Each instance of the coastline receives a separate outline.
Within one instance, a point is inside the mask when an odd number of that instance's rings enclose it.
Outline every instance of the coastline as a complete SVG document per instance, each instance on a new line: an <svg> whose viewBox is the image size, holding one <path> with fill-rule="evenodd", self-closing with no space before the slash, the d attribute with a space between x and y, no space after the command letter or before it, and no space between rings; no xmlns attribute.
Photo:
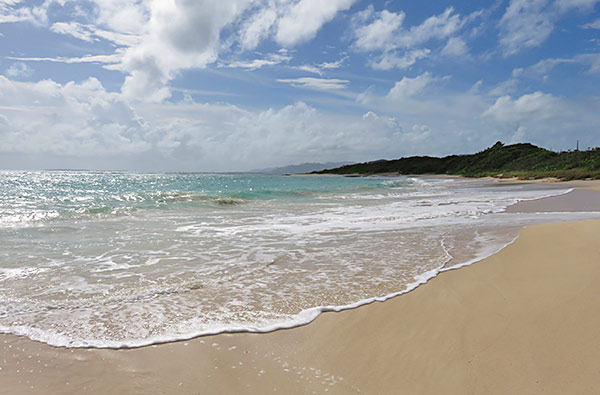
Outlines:
<svg viewBox="0 0 600 395"><path fill-rule="evenodd" d="M524 229L512 245L474 265L442 274L403 296L338 313L325 313L309 325L267 334L224 334L131 350L63 349L9 335L0 335L0 383L10 393L76 393L101 391L105 393L142 393L151 389L159 393L262 393L274 391L288 393L350 393L354 392L445 393L585 392L594 388L600 377L597 370L600 354L595 337L598 321L593 314L600 305L593 285L600 277L599 259L600 253L596 236L600 228L600 221L532 226ZM571 201L559 203L566 211Z"/></svg>

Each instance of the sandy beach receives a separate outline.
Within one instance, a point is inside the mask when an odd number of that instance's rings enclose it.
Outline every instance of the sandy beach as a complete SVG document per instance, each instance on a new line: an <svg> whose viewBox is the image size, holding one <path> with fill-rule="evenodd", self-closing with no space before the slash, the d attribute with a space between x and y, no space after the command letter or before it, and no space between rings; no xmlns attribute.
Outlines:
<svg viewBox="0 0 600 395"><path fill-rule="evenodd" d="M337 313L325 313L306 326L264 334L225 334L166 344L127 350L57 348L12 335L0 335L0 393L13 394L39 393L60 394L64 393L251 394L279 393L290 394L332 393L397 394L540 394L595 393L600 385L600 341L598 337L600 302L600 221L584 221L525 227L515 242L496 254L470 266L445 272L409 293L387 301ZM535 202L522 203L510 209L515 212L541 209L551 211L600 210L600 192L577 188L570 194Z"/></svg>

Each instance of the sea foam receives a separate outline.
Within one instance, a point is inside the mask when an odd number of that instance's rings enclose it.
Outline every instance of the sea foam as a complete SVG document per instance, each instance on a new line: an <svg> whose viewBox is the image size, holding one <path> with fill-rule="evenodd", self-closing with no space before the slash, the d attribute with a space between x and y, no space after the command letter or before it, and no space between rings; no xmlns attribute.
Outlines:
<svg viewBox="0 0 600 395"><path fill-rule="evenodd" d="M288 177L229 175L62 172L2 172L4 188L0 194L0 281L0 332L18 334L59 347L136 347L224 332L264 332L307 324L323 312L344 310L387 299L408 292L442 272L468 265L496 252L514 240L521 226L533 223L599 217L599 213L506 213L505 208L517 201L535 199L570 192L566 187L546 186L501 185L485 180L420 178ZM33 221L24 219L38 211L57 214Z"/></svg>

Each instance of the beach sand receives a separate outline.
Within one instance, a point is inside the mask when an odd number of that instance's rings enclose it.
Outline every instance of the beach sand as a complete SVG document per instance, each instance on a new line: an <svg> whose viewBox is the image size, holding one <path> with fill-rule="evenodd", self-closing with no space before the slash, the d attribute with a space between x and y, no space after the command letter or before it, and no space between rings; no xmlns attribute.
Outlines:
<svg viewBox="0 0 600 395"><path fill-rule="evenodd" d="M474 265L443 273L410 293L389 300L338 313L325 313L307 326L265 334L223 334L174 343L128 350L65 349L52 347L12 335L0 335L0 393L15 394L38 393L105 393L260 394L273 393L296 394L326 393L405 394L597 394L600 383L600 220L533 226L523 229L515 242L498 253ZM551 203L553 210L576 210L585 191L557 198ZM598 210L600 206L590 202L600 195L589 195L585 203ZM510 210L532 211L531 204L522 204Z"/></svg>

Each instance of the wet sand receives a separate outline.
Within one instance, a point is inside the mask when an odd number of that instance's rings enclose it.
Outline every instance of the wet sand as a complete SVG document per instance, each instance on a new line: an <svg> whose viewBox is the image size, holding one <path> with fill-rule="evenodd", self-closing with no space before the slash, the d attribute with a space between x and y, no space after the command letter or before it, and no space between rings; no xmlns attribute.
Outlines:
<svg viewBox="0 0 600 395"><path fill-rule="evenodd" d="M325 313L309 325L267 334L226 334L130 350L61 349L10 335L0 335L0 393L170 393L197 394L266 393L309 394L313 393L422 394L536 394L594 393L600 385L600 314L600 220L535 226L523 229L518 240L500 252L471 266L443 273L412 292L390 300L338 313ZM551 202L553 210L572 211L582 207L580 198L585 200L586 210L600 207L595 191L585 198L577 191ZM529 210L529 202L522 202L510 210Z"/></svg>

